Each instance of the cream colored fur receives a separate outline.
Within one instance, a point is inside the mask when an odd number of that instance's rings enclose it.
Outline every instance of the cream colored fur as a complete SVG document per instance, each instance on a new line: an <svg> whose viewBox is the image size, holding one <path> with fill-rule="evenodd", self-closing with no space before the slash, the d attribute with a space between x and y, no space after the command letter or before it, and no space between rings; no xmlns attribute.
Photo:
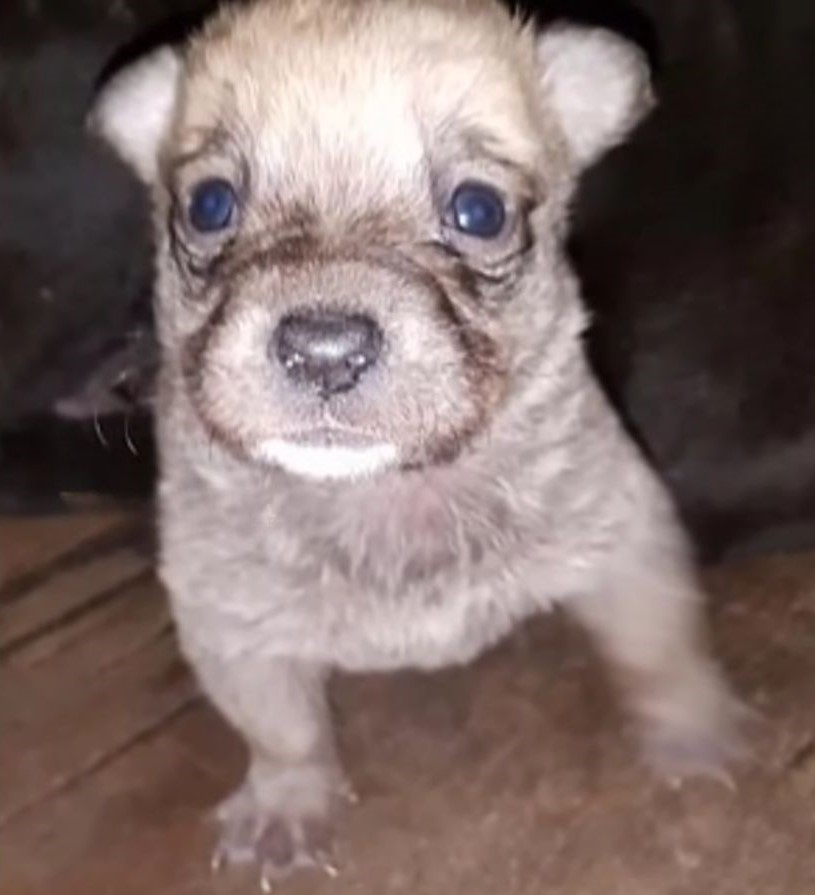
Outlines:
<svg viewBox="0 0 815 895"><path fill-rule="evenodd" d="M324 682L331 670L431 669L470 660L528 616L562 602L586 625L609 660L654 762L679 771L716 769L731 753L735 705L706 651L698 582L669 499L610 409L583 356L584 310L563 250L570 198L581 169L624 136L651 105L645 64L638 51L608 32L562 27L540 35L489 0L267 0L221 13L183 50L164 50L111 82L99 102L94 125L149 184L154 198L157 247L157 310L163 353L160 403L162 569L184 649L209 696L247 741L252 759L245 785L221 811L225 857L260 860L267 878L323 858L321 839L343 785L324 699ZM268 355L268 346L283 313L323 305L377 316L389 351L374 375L354 392L325 404L293 389ZM466 178L492 182L508 198L512 230L495 244L468 242L444 225L446 196ZM179 218L192 185L216 174L241 185L242 216L226 242L190 234ZM297 440L327 427L363 439L361 448Z"/></svg>

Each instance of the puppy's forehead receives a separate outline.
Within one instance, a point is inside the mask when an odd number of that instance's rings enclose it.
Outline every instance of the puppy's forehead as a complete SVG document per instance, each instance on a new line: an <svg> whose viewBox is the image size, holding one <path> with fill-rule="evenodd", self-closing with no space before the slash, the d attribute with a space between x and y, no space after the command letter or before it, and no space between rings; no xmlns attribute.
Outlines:
<svg viewBox="0 0 815 895"><path fill-rule="evenodd" d="M532 38L499 7L488 0L268 0L221 15L190 48L178 143L190 151L214 132L228 135L239 145L260 181L301 180L313 185L346 169L365 168L366 182L380 194L414 180L435 157L461 152L474 134L493 154L531 168L540 150Z"/></svg>

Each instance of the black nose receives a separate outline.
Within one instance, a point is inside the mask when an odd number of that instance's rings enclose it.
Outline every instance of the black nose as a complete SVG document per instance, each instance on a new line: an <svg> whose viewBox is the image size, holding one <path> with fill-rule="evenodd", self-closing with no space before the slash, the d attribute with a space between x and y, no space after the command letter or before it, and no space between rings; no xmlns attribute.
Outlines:
<svg viewBox="0 0 815 895"><path fill-rule="evenodd" d="M361 376L376 363L382 348L382 333L375 321L363 314L345 314L333 312L305 312L287 316L279 324L274 337L273 350L289 377L296 382L314 386L324 397L346 391L355 387Z"/></svg>

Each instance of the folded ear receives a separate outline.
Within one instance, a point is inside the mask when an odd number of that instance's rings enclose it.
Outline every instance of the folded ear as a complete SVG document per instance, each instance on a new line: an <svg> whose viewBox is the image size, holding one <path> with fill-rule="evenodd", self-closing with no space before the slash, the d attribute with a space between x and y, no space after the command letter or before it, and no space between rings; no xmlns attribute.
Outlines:
<svg viewBox="0 0 815 895"><path fill-rule="evenodd" d="M103 88L96 100L89 116L89 127L108 142L144 182L153 183L157 177L159 152L163 141L170 129L175 108L181 69L181 62L177 51L169 47L161 47L116 74Z"/></svg>
<svg viewBox="0 0 815 895"><path fill-rule="evenodd" d="M605 29L562 25L552 27L538 36L537 58L545 100L555 112L575 160L580 168L587 166L615 144L619 143L654 105L649 67L644 54L633 44Z"/></svg>

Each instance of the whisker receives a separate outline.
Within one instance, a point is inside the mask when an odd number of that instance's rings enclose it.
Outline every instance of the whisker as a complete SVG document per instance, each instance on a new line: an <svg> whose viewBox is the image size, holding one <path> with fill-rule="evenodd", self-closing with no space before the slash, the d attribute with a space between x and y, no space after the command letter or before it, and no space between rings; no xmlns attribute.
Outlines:
<svg viewBox="0 0 815 895"><path fill-rule="evenodd" d="M138 451L132 439L129 426L130 420L130 414L126 414L124 417L124 437L125 443L129 451L134 457L138 457L139 455Z"/></svg>
<svg viewBox="0 0 815 895"><path fill-rule="evenodd" d="M105 449L109 449L110 447L109 443L103 431L99 417L98 410L94 410L93 420L94 430L98 440Z"/></svg>

